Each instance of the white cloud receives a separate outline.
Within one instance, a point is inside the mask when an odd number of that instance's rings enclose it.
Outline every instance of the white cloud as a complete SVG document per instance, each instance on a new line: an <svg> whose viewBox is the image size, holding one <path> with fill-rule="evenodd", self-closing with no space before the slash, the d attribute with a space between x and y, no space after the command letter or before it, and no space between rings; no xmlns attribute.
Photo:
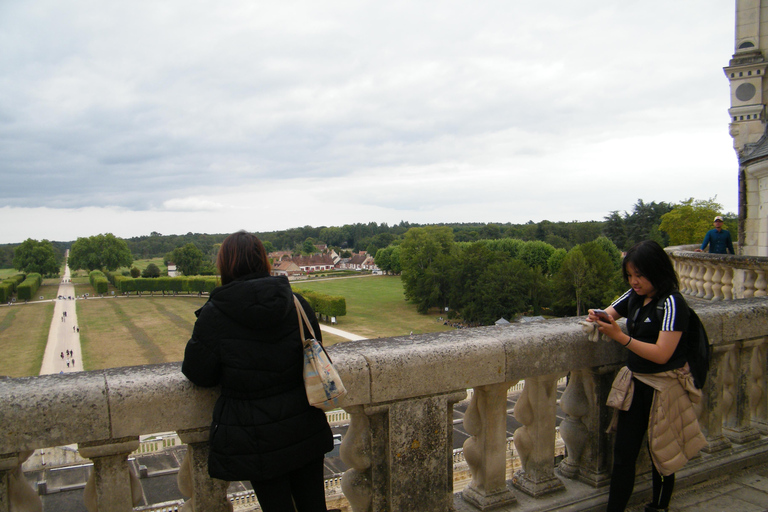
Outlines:
<svg viewBox="0 0 768 512"><path fill-rule="evenodd" d="M733 51L733 2L692 0L609 3L598 1L439 3L330 1L321 3L298 0L269 4L166 1L119 3L8 0L0 8L0 124L0 217L26 230L0 230L0 244L49 234L48 216L80 222L79 226L60 225L55 232L95 234L109 218L115 235L225 231L366 222L506 221L600 219L612 210L630 210L637 199L675 201L716 196L730 212L736 210L736 163L727 129L728 83L722 71Z"/></svg>

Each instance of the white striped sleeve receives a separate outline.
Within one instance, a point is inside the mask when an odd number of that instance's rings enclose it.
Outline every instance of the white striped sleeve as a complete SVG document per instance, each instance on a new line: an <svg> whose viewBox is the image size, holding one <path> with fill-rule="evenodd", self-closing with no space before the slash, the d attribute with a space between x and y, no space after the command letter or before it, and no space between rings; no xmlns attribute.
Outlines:
<svg viewBox="0 0 768 512"><path fill-rule="evenodd" d="M629 295L632 291L631 287L629 290L628 290L610 305L610 307L614 307L621 302L627 299Z"/></svg>
<svg viewBox="0 0 768 512"><path fill-rule="evenodd" d="M672 295L671 295L665 300L664 307L664 313L662 321L661 331L675 331L675 322L677 318L677 304Z"/></svg>

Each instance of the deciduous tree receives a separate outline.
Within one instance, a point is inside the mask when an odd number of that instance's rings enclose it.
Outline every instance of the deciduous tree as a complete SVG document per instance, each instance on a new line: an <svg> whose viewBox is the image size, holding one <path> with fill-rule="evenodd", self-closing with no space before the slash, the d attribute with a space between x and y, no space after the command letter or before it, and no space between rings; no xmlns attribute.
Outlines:
<svg viewBox="0 0 768 512"><path fill-rule="evenodd" d="M60 265L53 246L48 240L39 241L29 238L14 249L13 267L25 273L37 273L43 275L59 274L60 270Z"/></svg>
<svg viewBox="0 0 768 512"><path fill-rule="evenodd" d="M126 242L110 233L106 233L86 238L78 238L71 247L69 255L69 265L72 270L85 269L89 271L105 269L109 271L113 271L121 267L129 267L133 262L133 257Z"/></svg>

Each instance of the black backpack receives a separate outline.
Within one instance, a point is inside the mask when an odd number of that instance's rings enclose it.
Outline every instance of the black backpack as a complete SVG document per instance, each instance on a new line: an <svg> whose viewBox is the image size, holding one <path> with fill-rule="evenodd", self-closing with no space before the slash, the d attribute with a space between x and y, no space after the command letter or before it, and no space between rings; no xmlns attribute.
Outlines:
<svg viewBox="0 0 768 512"><path fill-rule="evenodd" d="M689 320L687 329L683 333L680 342L684 343L686 358L689 365L696 389L702 389L705 383L707 375L709 371L711 354L711 346L705 329L696 312L688 305L689 313ZM657 315L660 322L663 322L664 312L664 303L668 296L659 297L656 307ZM630 303L629 308L633 307Z"/></svg>

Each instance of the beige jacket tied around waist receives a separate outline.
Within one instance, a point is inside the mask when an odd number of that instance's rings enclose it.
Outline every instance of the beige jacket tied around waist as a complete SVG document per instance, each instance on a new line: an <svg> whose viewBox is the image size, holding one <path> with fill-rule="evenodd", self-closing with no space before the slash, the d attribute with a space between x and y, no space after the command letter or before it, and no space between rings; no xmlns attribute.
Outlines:
<svg viewBox="0 0 768 512"><path fill-rule="evenodd" d="M615 432L617 423L619 410L627 411L632 403L634 389L633 377L655 389L648 426L648 437L651 456L654 465L661 475L668 476L679 470L708 443L700 429L696 412L693 405L699 403L702 395L700 390L694 386L693 379L686 365L684 368L655 374L632 373L626 366L622 368L615 379L606 404L616 409L608 432Z"/></svg>

